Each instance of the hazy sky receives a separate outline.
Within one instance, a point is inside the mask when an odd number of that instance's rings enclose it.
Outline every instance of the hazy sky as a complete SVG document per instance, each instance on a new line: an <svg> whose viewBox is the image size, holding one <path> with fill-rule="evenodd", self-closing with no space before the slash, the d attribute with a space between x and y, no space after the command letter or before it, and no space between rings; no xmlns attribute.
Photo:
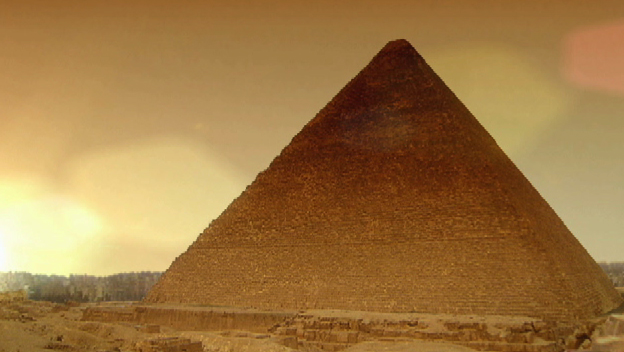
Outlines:
<svg viewBox="0 0 624 352"><path fill-rule="evenodd" d="M596 260L624 260L624 1L531 0L427 1L182 1L0 0L0 271L14 270L62 274L74 273L107 274L126 271L165 270L285 146L296 133L391 39L406 38L483 124Z"/></svg>

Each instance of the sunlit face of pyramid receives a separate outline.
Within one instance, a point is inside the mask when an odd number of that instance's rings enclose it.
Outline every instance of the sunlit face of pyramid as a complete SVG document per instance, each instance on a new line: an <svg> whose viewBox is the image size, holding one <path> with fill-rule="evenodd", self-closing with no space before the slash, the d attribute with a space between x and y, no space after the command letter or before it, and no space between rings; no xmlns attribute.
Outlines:
<svg viewBox="0 0 624 352"><path fill-rule="evenodd" d="M307 309L314 308L401 312L518 315L555 319L571 319L600 315L622 302L606 276L546 202L497 145L494 140L407 41L392 41L310 121L241 195L224 211L172 265L145 300L149 302L178 302L279 309Z"/></svg>

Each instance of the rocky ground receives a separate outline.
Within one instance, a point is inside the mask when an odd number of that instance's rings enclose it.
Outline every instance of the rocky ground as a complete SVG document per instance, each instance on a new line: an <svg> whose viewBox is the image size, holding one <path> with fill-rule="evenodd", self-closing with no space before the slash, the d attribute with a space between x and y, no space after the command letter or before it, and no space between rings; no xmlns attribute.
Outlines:
<svg viewBox="0 0 624 352"><path fill-rule="evenodd" d="M196 352L211 351L215 352L256 351L290 351L295 350L286 346L280 336L274 334L243 331L214 331L208 332L186 331L177 331L162 326L138 325L131 323L111 323L87 321L81 320L86 305L72 304L58 304L25 300L25 301L0 303L0 352L63 351L92 351L103 352L107 351L166 352ZM349 352L386 351L391 352L424 351L468 352L473 350L467 347L441 342L430 342L407 339L403 341L366 341L355 344L342 351ZM614 315L608 319L605 325L596 330L591 342L579 347L579 349L598 351L624 351L624 316Z"/></svg>
<svg viewBox="0 0 624 352"><path fill-rule="evenodd" d="M71 351L134 351L136 343L151 336L147 332L142 332L133 326L120 324L108 324L80 321L83 307L76 305L62 305L45 302L26 301L22 302L0 305L0 352L22 352L60 350Z"/></svg>
<svg viewBox="0 0 624 352"><path fill-rule="evenodd" d="M157 332L150 332L150 327L133 325L129 323L109 323L81 321L82 313L86 306L74 304L62 305L46 302L26 301L0 305L0 352L48 352L52 350L69 351L135 351L139 352L162 351L186 351L190 352L209 351L214 352L257 351L261 352L294 350L281 344L278 338L269 334L254 333L242 331L200 332L182 332L162 327L156 327ZM407 351L437 351L460 352L473 351L467 348L443 343L408 342L398 343L366 342L351 347L345 352L386 351L400 352ZM197 349L197 342L201 343L201 349Z"/></svg>

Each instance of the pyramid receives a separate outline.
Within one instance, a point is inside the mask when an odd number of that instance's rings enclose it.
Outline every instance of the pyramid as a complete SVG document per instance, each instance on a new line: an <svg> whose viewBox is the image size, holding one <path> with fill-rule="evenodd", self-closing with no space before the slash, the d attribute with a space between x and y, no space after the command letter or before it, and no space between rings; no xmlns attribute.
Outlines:
<svg viewBox="0 0 624 352"><path fill-rule="evenodd" d="M406 40L391 41L292 140L272 162L174 262L146 297L145 302L188 303L273 309L334 309L384 312L409 312L524 316L566 320L594 317L616 307L623 301L607 277L546 202L467 109Z"/></svg>

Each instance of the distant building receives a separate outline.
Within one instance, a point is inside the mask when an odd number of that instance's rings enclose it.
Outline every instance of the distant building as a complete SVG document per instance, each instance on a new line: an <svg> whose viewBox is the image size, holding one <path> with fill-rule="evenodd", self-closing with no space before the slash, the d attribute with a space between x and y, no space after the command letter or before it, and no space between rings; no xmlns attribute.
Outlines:
<svg viewBox="0 0 624 352"><path fill-rule="evenodd" d="M624 287L624 262L610 262L612 263L601 262L599 264L603 270L607 273L608 276L611 280L615 287Z"/></svg>

